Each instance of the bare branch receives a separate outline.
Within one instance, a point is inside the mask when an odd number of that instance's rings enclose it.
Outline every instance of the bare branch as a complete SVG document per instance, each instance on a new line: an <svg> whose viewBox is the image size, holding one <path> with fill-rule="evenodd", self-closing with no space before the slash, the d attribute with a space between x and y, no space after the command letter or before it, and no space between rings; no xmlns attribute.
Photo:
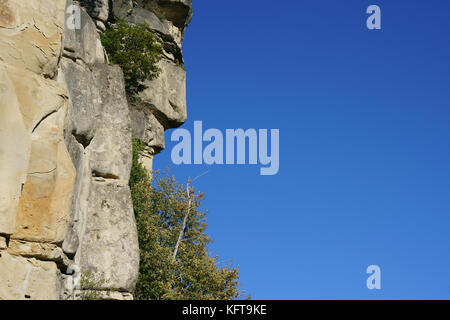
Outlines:
<svg viewBox="0 0 450 320"><path fill-rule="evenodd" d="M185 214L180 232L175 246L172 258L172 262L175 262L177 253L184 234L186 228L187 222L191 208L192 203L190 185L194 181L208 173L208 171L206 171L192 180L191 182L190 178L187 182L186 189L188 201L188 206Z"/></svg>

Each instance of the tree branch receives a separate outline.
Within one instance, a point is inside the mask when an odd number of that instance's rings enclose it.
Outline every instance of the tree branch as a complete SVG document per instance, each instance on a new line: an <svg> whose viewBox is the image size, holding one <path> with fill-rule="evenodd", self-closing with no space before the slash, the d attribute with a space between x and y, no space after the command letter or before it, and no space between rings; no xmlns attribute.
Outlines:
<svg viewBox="0 0 450 320"><path fill-rule="evenodd" d="M188 200L188 205L186 213L185 213L182 225L174 250L172 258L172 262L175 262L177 253L184 234L186 228L187 222L191 208L192 202L190 190L190 184L199 178L208 173L208 171L206 171L192 180L191 182L190 178L187 182L187 186L186 188Z"/></svg>

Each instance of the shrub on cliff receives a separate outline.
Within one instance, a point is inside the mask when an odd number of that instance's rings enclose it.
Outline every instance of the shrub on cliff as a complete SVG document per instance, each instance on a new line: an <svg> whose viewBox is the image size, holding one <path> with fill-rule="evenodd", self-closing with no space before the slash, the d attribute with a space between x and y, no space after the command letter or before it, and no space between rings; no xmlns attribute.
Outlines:
<svg viewBox="0 0 450 320"><path fill-rule="evenodd" d="M240 296L238 277L239 270L231 265L227 264L220 267L217 261L218 257L210 255L207 248L211 240L205 233L207 227L206 220L207 212L199 210L203 195L191 188L188 194L184 186L176 182L174 178L170 176L159 177L155 172L153 187L144 169L138 161L138 154L143 145L135 139L134 144L132 175L130 183L138 231L140 254L140 270L135 292L135 299L175 299L180 300L189 299L202 300L225 299L234 299Z"/></svg>
<svg viewBox="0 0 450 320"><path fill-rule="evenodd" d="M129 93L137 90L140 81L156 79L160 72L158 64L162 56L162 46L158 38L154 32L150 30L148 24L140 24L132 25L121 19L116 19L102 35L102 43L106 51L111 62L120 65L124 73L126 89Z"/></svg>

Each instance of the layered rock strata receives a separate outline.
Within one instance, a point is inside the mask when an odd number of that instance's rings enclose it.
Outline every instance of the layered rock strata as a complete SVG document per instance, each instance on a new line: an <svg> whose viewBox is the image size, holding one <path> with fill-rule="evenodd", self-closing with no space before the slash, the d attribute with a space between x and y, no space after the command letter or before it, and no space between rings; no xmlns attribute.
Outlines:
<svg viewBox="0 0 450 320"><path fill-rule="evenodd" d="M69 96L66 88L55 81L61 51L65 17L65 5L63 1L49 0L24 1L20 0L0 1L0 238L0 299L59 299L61 290L62 266L67 259L59 247L67 234L67 225L70 219L70 206L76 173L65 143L64 134L64 125L69 103Z"/></svg>
<svg viewBox="0 0 450 320"><path fill-rule="evenodd" d="M181 46L185 29L192 16L192 0L158 0L136 1L104 0L29 0L0 0L0 299L76 299L83 296L83 290L94 290L105 299L131 299L137 277L139 264L139 252L132 200L128 185L132 156L132 136L143 140L147 147L142 156L142 161L150 170L154 155L164 149L164 130L181 125L186 119L186 78ZM146 23L157 33L163 44L165 57L160 61L161 75L156 79L142 84L144 88L129 105L126 97L121 67L110 65L100 40L101 33L106 29L111 13L132 23ZM91 282L89 288L78 285L84 271L98 281ZM73 28L69 28L66 22L77 11L80 17Z"/></svg>

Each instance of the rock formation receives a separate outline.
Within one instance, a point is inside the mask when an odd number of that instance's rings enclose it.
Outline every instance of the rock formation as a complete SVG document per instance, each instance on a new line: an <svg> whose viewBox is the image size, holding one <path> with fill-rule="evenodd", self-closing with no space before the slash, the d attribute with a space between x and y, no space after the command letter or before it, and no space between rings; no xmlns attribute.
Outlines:
<svg viewBox="0 0 450 320"><path fill-rule="evenodd" d="M114 2L114 14L132 23L147 23L159 36L163 44L164 54L159 66L163 70L157 79L144 82L145 89L140 92L136 102L130 105L133 132L133 136L145 142L147 147L143 153L142 162L151 171L153 156L165 148L164 131L171 128L176 128L185 122L187 118L186 93L186 73L183 66L182 45L185 29L192 17L192 0L142 0L138 1L118 0Z"/></svg>
<svg viewBox="0 0 450 320"><path fill-rule="evenodd" d="M192 16L192 0L143 0L139 1L119 0L0 0L0 299L73 299L81 296L84 289L94 289L106 299L131 299L139 268L139 252L132 200L128 186L132 156L132 136L143 140L147 147L142 155L142 161L150 170L154 155L164 149L164 130L181 125L186 119L186 88L181 45L185 29ZM144 88L129 105L126 96L122 71L119 66L110 65L100 39L112 14L134 23L145 22L157 33L163 44L164 56L160 63L161 75L156 79L142 84ZM89 288L77 287L81 274L86 271L100 281ZM80 17L77 28L69 28L66 23L74 7L79 9Z"/></svg>

